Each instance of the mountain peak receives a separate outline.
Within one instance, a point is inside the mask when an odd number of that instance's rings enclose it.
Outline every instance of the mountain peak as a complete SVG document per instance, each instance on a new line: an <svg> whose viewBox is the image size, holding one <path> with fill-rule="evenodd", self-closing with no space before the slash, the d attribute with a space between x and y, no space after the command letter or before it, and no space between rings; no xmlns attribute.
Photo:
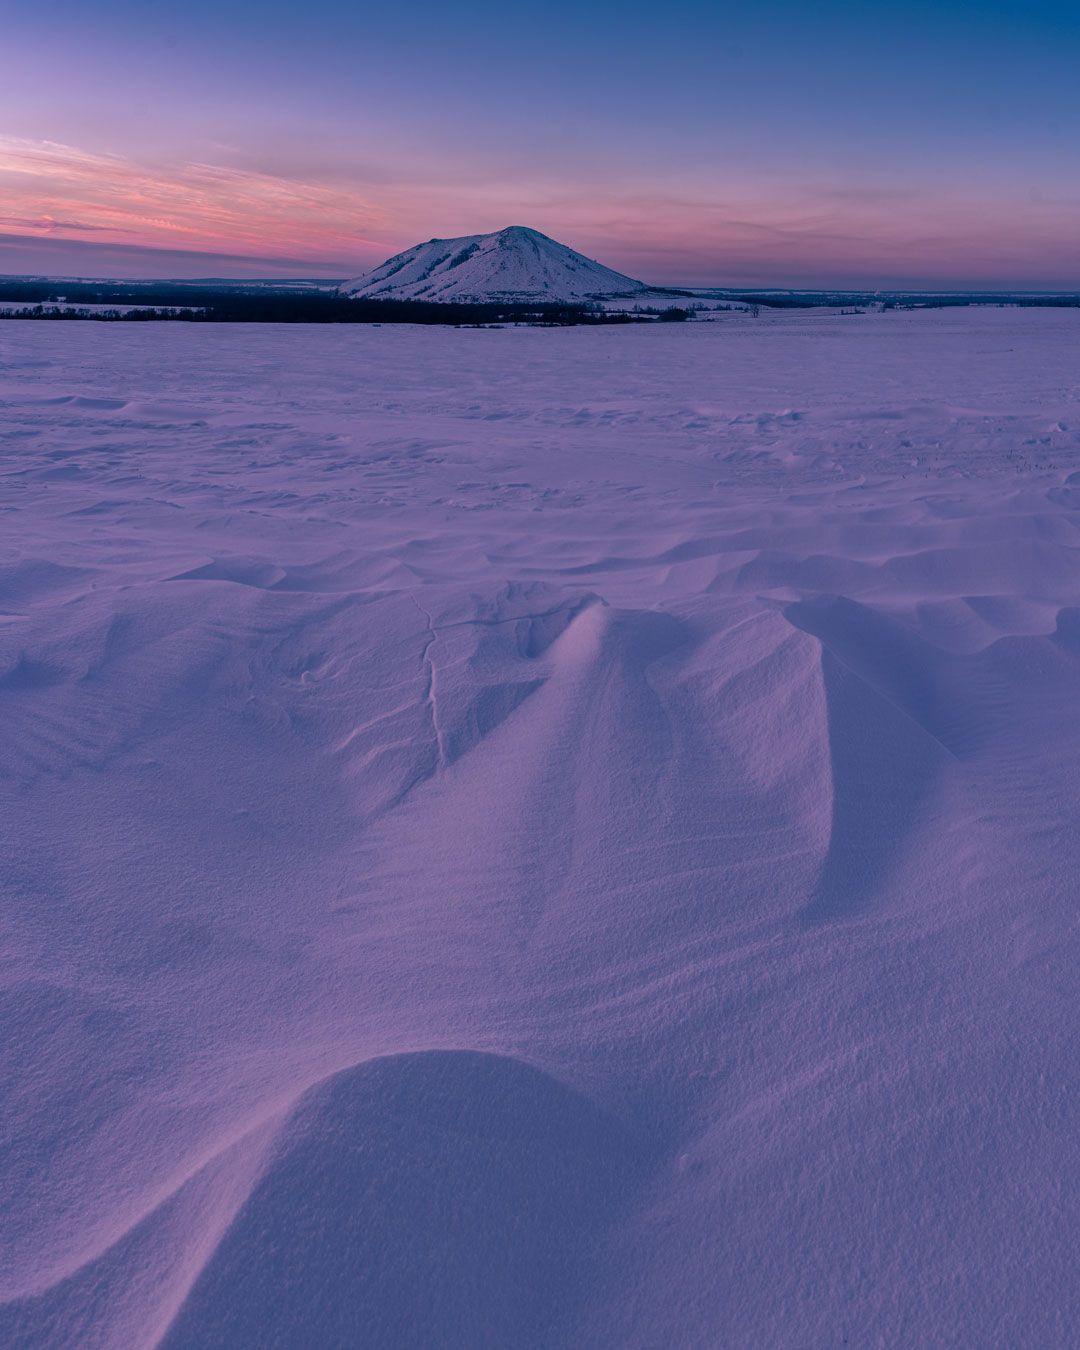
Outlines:
<svg viewBox="0 0 1080 1350"><path fill-rule="evenodd" d="M643 283L609 269L530 227L513 224L493 233L427 241L390 258L378 268L344 285L342 291L355 297L452 302L577 302L630 294L646 289Z"/></svg>

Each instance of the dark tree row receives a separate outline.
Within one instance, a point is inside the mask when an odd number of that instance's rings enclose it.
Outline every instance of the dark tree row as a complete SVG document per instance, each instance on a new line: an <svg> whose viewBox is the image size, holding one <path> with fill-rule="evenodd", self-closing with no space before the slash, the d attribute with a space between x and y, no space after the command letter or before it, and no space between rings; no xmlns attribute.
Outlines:
<svg viewBox="0 0 1080 1350"><path fill-rule="evenodd" d="M144 321L286 323L489 325L495 323L526 323L556 326L622 324L638 321L637 316L619 313L609 314L581 305L488 303L476 304L360 299L322 292L274 292L208 291L192 288L58 286L34 283L0 283L0 300L26 303L35 307L26 311L0 311L0 317L44 319L93 319L128 322ZM79 307L91 305L109 307L93 311Z"/></svg>

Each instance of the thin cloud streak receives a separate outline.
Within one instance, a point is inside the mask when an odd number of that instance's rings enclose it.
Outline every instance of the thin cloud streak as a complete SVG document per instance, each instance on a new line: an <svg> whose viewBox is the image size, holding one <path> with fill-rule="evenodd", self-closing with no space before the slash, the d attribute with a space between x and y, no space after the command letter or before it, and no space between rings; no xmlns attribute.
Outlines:
<svg viewBox="0 0 1080 1350"><path fill-rule="evenodd" d="M265 257L288 255L311 260L379 253L387 223L385 213L359 191L287 179L247 170L197 163L159 169L143 167L121 157L91 153L69 145L0 137L0 187L12 213L3 220L10 231L32 235L93 231L117 243L164 247L179 245L195 250Z"/></svg>
<svg viewBox="0 0 1080 1350"><path fill-rule="evenodd" d="M249 255L102 243L88 240L0 233L0 275L132 279L165 278L180 279L203 278L338 278L348 275L351 268L340 260L321 261L285 256L253 257Z"/></svg>

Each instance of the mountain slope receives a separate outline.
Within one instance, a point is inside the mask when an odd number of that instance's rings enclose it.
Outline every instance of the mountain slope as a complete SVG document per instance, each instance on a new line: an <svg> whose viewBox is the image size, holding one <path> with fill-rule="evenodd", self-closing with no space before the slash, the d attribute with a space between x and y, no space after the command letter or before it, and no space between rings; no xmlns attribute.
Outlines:
<svg viewBox="0 0 1080 1350"><path fill-rule="evenodd" d="M525 226L511 226L495 233L427 241L389 259L378 268L342 286L345 293L358 297L438 301L529 301L568 302L630 294L646 290L643 283L616 272Z"/></svg>

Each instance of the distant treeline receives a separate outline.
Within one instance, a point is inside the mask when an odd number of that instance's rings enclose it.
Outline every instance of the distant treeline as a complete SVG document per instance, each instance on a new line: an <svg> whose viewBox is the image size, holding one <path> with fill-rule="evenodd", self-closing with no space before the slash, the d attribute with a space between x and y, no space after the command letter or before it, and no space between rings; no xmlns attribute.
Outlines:
<svg viewBox="0 0 1080 1350"><path fill-rule="evenodd" d="M83 283L0 282L0 301L29 304L32 308L22 311L0 310L0 318L54 320L213 322L284 323L491 325L517 323L550 326L627 324L652 320L628 313L606 313L582 304L451 303L368 299L356 299L325 291L278 291L232 288L224 290L182 286L94 286ZM688 312L671 310L654 317L687 319Z"/></svg>
<svg viewBox="0 0 1080 1350"><path fill-rule="evenodd" d="M1080 295L1040 296L988 296L966 297L899 297L882 301L882 309L944 308L972 306L976 305L1006 307L1059 307L1074 308L1080 307Z"/></svg>
<svg viewBox="0 0 1080 1350"><path fill-rule="evenodd" d="M939 294L844 292L788 292L780 294L773 292L759 293L731 292L727 298L745 305L776 309L797 309L846 306L879 306L883 309L939 308L977 306L1057 307L1080 307L1080 294L1031 295L1000 293Z"/></svg>
<svg viewBox="0 0 1080 1350"><path fill-rule="evenodd" d="M691 319L697 311L749 307L753 314L763 309L777 310L845 307L894 309L962 307L967 306L1080 307L1080 294L845 292L797 292L716 290L691 297L688 307L644 307L606 312L592 304L469 303L350 298L327 285L227 282L98 282L39 279L0 279L0 302L30 306L24 311L0 310L0 319L208 322L355 324L432 324L462 326L521 324L556 326L610 325ZM682 293L667 291L673 298Z"/></svg>

